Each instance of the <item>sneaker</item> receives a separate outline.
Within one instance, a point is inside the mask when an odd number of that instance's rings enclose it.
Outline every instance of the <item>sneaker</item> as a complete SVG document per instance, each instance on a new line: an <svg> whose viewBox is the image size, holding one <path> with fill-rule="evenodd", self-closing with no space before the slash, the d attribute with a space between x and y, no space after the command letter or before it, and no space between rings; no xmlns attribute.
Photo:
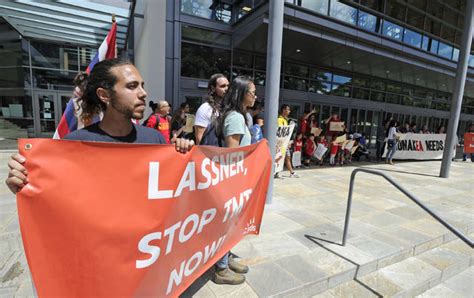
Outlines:
<svg viewBox="0 0 474 298"><path fill-rule="evenodd" d="M279 172L275 174L274 177L275 179L279 179L284 180L284 177L279 173L281 172Z"/></svg>
<svg viewBox="0 0 474 298"><path fill-rule="evenodd" d="M233 256L229 256L229 264L228 262L229 267L233 272L243 274L248 272L249 271L249 267L245 265L238 262Z"/></svg>
<svg viewBox="0 0 474 298"><path fill-rule="evenodd" d="M297 174L295 173L297 172L293 172L289 174L291 175L288 177L293 178L297 178L301 177Z"/></svg>
<svg viewBox="0 0 474 298"><path fill-rule="evenodd" d="M223 269L217 268L216 269L213 280L215 284L221 284L236 285L241 284L245 282L245 276L241 274L232 272L232 271L227 268Z"/></svg>

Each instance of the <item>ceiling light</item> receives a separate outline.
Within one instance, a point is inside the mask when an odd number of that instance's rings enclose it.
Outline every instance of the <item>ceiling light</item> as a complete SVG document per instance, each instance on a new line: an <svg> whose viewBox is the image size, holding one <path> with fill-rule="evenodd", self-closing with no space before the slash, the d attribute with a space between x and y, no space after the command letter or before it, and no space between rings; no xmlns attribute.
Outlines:
<svg viewBox="0 0 474 298"><path fill-rule="evenodd" d="M296 52L299 53L301 52L301 49L296 49Z"/></svg>
<svg viewBox="0 0 474 298"><path fill-rule="evenodd" d="M243 6L245 7L242 7L242 10L246 12L248 12L252 10L252 8L247 6Z"/></svg>
<svg viewBox="0 0 474 298"><path fill-rule="evenodd" d="M346 61L347 64L351 64L351 61Z"/></svg>
<svg viewBox="0 0 474 298"><path fill-rule="evenodd" d="M388 74L391 72L388 70L386 70L385 73Z"/></svg>

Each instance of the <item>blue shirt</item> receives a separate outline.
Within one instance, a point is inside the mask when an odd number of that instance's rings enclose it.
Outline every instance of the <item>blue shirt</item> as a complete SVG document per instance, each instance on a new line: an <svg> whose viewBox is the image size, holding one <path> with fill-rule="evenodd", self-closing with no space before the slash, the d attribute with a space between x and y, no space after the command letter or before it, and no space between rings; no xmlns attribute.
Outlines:
<svg viewBox="0 0 474 298"><path fill-rule="evenodd" d="M246 146L251 144L251 137L250 132L246 124L244 116L236 111L231 111L226 117L224 121L224 127L223 132L225 137L233 135L241 135L240 146Z"/></svg>

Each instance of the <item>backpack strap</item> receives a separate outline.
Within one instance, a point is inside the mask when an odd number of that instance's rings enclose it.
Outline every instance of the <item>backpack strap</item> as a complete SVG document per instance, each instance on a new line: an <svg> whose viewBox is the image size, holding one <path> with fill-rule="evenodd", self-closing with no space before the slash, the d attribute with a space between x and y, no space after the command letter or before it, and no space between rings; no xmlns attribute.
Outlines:
<svg viewBox="0 0 474 298"><path fill-rule="evenodd" d="M156 129L158 129L158 127L160 123L160 118L158 114L154 114L154 115L156 119L156 123L154 127Z"/></svg>

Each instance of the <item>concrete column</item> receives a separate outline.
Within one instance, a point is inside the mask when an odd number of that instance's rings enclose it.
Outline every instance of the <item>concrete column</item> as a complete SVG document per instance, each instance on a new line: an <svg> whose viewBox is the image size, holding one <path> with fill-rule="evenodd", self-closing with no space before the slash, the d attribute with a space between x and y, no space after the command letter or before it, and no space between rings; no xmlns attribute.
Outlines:
<svg viewBox="0 0 474 298"><path fill-rule="evenodd" d="M272 158L272 174L267 195L267 203L272 203L273 187L274 159L275 155L276 143L277 121L279 104L280 82L281 61L283 26L284 12L284 0L273 0L269 2L269 20L267 44L267 58L266 75L265 98L265 110L264 114L265 120L265 127L264 125L265 137L269 142Z"/></svg>
<svg viewBox="0 0 474 298"><path fill-rule="evenodd" d="M460 52L457 68L455 82L448 126L446 135L446 139L440 173L440 177L447 178L449 177L449 172L456 143L456 135L459 122L463 95L466 79L468 65L468 61L473 37L473 0L466 0L466 7Z"/></svg>

